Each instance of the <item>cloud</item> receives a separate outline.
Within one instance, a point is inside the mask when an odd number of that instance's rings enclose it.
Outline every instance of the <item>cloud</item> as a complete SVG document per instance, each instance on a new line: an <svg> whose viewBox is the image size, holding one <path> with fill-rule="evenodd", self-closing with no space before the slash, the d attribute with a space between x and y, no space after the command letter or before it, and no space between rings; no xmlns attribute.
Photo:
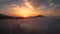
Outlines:
<svg viewBox="0 0 60 34"><path fill-rule="evenodd" d="M60 15L60 5L59 5L54 1L56 0L31 0L27 1L32 3L30 4L35 8L37 9L44 14L48 15ZM11 10L12 8L12 10L18 8L22 5L24 5L24 1L23 0L0 0L1 1L2 1L2 3L0 5L1 6L3 6L1 8L5 7L4 10L5 8ZM43 3L48 2L45 4ZM3 2L3 1L4 1L5 2ZM3 10L3 12L4 12L4 11ZM12 12L13 11L11 11L11 12ZM53 14L51 14L51 13L52 13Z"/></svg>
<svg viewBox="0 0 60 34"><path fill-rule="evenodd" d="M10 0L0 0L1 1L12 1Z"/></svg>
<svg viewBox="0 0 60 34"><path fill-rule="evenodd" d="M55 15L60 16L60 5L56 5L54 8Z"/></svg>

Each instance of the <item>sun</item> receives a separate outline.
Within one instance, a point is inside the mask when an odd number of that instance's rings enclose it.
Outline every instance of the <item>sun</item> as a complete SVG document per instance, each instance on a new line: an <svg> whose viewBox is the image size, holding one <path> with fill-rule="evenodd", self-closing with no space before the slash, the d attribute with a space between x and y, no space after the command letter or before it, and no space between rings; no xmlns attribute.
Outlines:
<svg viewBox="0 0 60 34"><path fill-rule="evenodd" d="M39 14L37 11L24 7L23 7L19 9L20 16L26 18L33 16L35 16Z"/></svg>
<svg viewBox="0 0 60 34"><path fill-rule="evenodd" d="M26 5L19 7L18 5L16 9L15 7L16 11L16 14L20 16L21 17L26 18L39 15L40 13L35 9L34 8L31 4L30 4L31 3L26 0L24 4Z"/></svg>
<svg viewBox="0 0 60 34"><path fill-rule="evenodd" d="M26 17L30 15L31 12L32 11L27 8L21 8L20 10L21 16Z"/></svg>

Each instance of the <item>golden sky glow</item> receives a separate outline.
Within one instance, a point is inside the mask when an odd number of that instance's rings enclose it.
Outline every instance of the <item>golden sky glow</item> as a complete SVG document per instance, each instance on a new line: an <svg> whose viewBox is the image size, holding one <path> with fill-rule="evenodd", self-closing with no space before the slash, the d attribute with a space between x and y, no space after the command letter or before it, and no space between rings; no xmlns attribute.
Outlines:
<svg viewBox="0 0 60 34"><path fill-rule="evenodd" d="M31 3L26 0L25 3L26 6L22 6L20 7L18 6L13 9L17 10L15 11L15 15L19 15L18 16L26 18L27 17L35 16L39 15L39 12L35 9L34 8L32 5L29 4Z"/></svg>
<svg viewBox="0 0 60 34"><path fill-rule="evenodd" d="M36 16L40 14L38 11L30 9L31 8L23 7L19 7L21 8L16 8L15 16L16 15L21 17L25 17ZM15 8L14 7L14 9L15 9Z"/></svg>
<svg viewBox="0 0 60 34"><path fill-rule="evenodd" d="M21 13L20 12L23 12L22 14L25 13L25 14L28 13L29 14L32 12L35 14L35 13L37 14L37 13L40 13L40 15L44 15L44 16L60 16L60 8L59 7L60 7L59 0L0 0L1 3L0 3L0 14L4 14L9 16L21 16ZM30 13L28 13L29 11ZM22 11L25 10L25 11ZM10 1L12 1L10 2ZM24 9L22 10L22 9ZM30 11L32 11L30 12ZM38 12L36 13L36 12ZM52 13L52 14L51 14Z"/></svg>
<svg viewBox="0 0 60 34"><path fill-rule="evenodd" d="M12 4L8 6L7 7L9 10L12 10L5 14L12 16L25 17L26 18L26 17L37 16L37 15L44 15L44 16L48 16L49 15L50 16L50 15L54 15L53 8L52 9L49 9L46 6L42 5L39 6L39 7L36 8L35 6L32 5L32 2L29 2L29 0L23 0L24 2L23 4L20 5ZM5 7L6 7L6 6Z"/></svg>

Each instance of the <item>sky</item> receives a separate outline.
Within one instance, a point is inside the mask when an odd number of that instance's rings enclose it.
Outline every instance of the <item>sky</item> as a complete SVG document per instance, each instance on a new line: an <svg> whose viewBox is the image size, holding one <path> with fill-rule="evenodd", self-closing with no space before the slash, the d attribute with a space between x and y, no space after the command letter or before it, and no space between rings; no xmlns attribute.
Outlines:
<svg viewBox="0 0 60 34"><path fill-rule="evenodd" d="M37 13L38 11L41 12L42 15L51 16L60 16L60 0L29 0L27 1L31 3L31 4L34 8L34 9L38 10ZM25 0L0 0L0 14L2 14L11 15L11 16L20 12L17 10L16 12L16 8L20 8L21 6L25 6L24 2L25 4Z"/></svg>

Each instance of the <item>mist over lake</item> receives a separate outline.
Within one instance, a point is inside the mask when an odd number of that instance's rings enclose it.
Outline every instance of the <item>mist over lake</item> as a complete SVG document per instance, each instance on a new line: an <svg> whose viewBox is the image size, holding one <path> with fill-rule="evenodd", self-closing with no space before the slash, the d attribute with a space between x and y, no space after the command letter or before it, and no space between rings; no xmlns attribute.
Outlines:
<svg viewBox="0 0 60 34"><path fill-rule="evenodd" d="M39 17L37 18L25 19L0 19L0 34L59 34L60 32L60 17Z"/></svg>

